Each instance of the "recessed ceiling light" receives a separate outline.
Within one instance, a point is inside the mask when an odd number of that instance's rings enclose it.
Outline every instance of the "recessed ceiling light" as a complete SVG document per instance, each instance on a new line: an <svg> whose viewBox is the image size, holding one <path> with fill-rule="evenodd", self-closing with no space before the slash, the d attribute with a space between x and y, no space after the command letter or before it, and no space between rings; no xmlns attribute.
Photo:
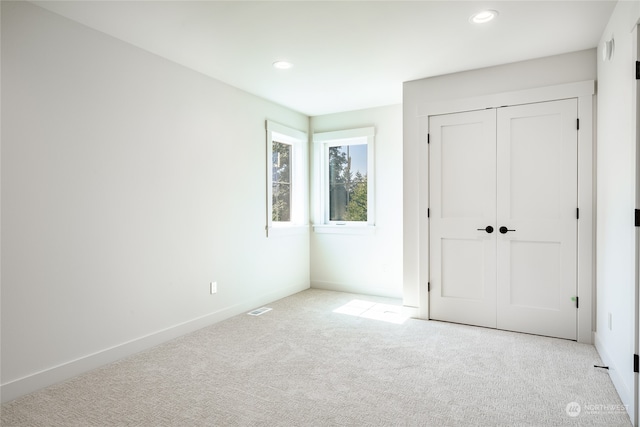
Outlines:
<svg viewBox="0 0 640 427"><path fill-rule="evenodd" d="M485 10L477 13L473 15L469 18L470 22L475 23L486 23L492 20L496 17L498 16L498 12L494 10Z"/></svg>
<svg viewBox="0 0 640 427"><path fill-rule="evenodd" d="M294 65L289 62L285 61L277 61L273 63L273 67L280 69L288 69L292 67Z"/></svg>

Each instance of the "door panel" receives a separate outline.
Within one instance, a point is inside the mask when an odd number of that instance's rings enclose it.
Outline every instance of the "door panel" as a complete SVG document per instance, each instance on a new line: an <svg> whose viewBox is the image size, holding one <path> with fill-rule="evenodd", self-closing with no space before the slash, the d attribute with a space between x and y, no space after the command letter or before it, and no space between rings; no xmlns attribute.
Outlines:
<svg viewBox="0 0 640 427"><path fill-rule="evenodd" d="M473 123L451 123L440 128L442 144L440 146L443 167L440 175L442 192L441 196L442 218L476 218L485 216L487 208L483 200L487 195L487 186L486 167L478 159L486 157L486 144L477 136L483 134L483 129L485 125L481 122Z"/></svg>
<svg viewBox="0 0 640 427"><path fill-rule="evenodd" d="M497 234L497 328L572 339L577 339L576 304L573 299L577 294L576 270L577 266L577 133L576 128L577 100L563 100L498 109L497 115L497 227L505 226L512 231Z"/></svg>
<svg viewBox="0 0 640 427"><path fill-rule="evenodd" d="M500 165L505 165L499 178L507 180L502 184L509 184L510 206L510 218L515 219L558 219L561 187L556 184L563 179L562 148L559 115L550 115L545 113L541 116L523 117L503 117L507 114L514 115L515 111L502 109L498 113L501 119L500 124L508 123L510 129L503 129L504 134L500 141L507 146L502 148L506 157ZM526 197L515 197L515 195L526 195Z"/></svg>
<svg viewBox="0 0 640 427"><path fill-rule="evenodd" d="M541 242L535 242L512 240L510 244L510 257L511 265L509 281L510 298L509 305L524 308L555 310L560 310L560 295L559 291L561 280L561 247L559 243Z"/></svg>
<svg viewBox="0 0 640 427"><path fill-rule="evenodd" d="M485 249L484 244L481 240L473 239L461 240L463 239L451 239L443 238L441 241L442 277L441 281L442 285L441 296L447 298L460 298L481 301L485 292L485 283L476 279L483 276L485 260L484 253ZM462 264L466 268L459 268Z"/></svg>
<svg viewBox="0 0 640 427"><path fill-rule="evenodd" d="M430 134L430 203L431 209L430 232L431 293L430 302L430 317L434 319L492 327L496 327L496 298L495 231L490 234L483 230L489 225L495 226L496 205L495 194L495 110L478 111L431 117L429 122Z"/></svg>

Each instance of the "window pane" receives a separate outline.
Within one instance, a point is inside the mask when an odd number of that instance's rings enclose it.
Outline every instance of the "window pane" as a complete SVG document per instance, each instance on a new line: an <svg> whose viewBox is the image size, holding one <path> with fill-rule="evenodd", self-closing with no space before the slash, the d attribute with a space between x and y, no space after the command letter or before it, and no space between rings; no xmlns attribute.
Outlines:
<svg viewBox="0 0 640 427"><path fill-rule="evenodd" d="M351 145L329 147L329 221L367 221L367 144Z"/></svg>
<svg viewBox="0 0 640 427"><path fill-rule="evenodd" d="M272 221L291 221L291 169L292 147L291 145L273 141L272 156Z"/></svg>

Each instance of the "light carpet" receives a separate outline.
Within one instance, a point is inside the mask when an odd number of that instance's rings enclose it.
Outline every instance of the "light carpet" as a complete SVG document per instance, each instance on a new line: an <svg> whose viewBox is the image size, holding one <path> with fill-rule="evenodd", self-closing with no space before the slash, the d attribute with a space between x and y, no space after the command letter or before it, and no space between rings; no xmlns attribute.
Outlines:
<svg viewBox="0 0 640 427"><path fill-rule="evenodd" d="M592 366L602 363L594 347L564 340L447 323L409 319L398 325L399 315L389 307L377 306L362 314L372 303L398 303L387 299L311 289L267 305L274 309L260 316L240 315L3 405L1 417L2 426L261 426L547 426L581 425L626 426L632 425L606 371Z"/></svg>

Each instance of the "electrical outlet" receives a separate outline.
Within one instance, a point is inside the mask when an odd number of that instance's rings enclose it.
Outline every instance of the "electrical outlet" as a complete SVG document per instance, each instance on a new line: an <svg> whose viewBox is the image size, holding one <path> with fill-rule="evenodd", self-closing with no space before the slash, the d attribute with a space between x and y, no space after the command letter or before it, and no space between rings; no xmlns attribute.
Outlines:
<svg viewBox="0 0 640 427"><path fill-rule="evenodd" d="M212 294L216 294L217 292L217 282L210 282L210 293Z"/></svg>

